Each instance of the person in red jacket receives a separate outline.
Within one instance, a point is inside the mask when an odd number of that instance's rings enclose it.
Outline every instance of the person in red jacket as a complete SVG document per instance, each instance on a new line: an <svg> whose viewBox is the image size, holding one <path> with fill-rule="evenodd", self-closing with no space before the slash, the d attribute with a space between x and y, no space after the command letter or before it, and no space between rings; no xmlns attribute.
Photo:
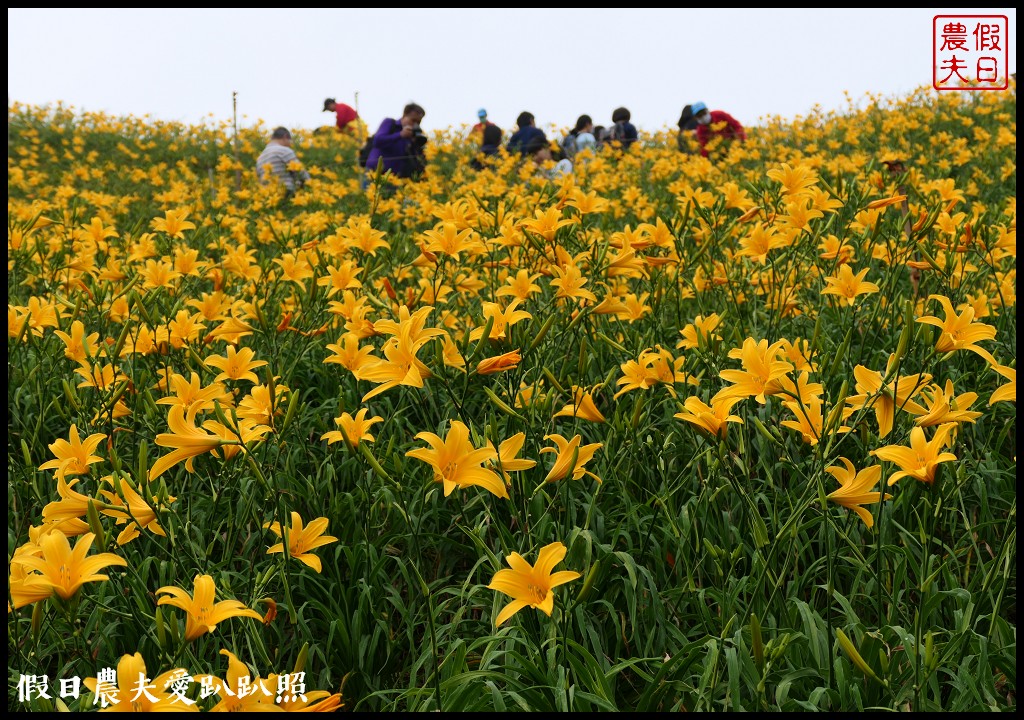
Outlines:
<svg viewBox="0 0 1024 720"><path fill-rule="evenodd" d="M339 103L333 98L325 98L322 112L336 112L336 126L339 132L346 132L350 134L356 134L359 128L359 116L355 109L348 105L343 103Z"/></svg>
<svg viewBox="0 0 1024 720"><path fill-rule="evenodd" d="M743 127L737 120L727 113L720 110L710 111L702 101L692 104L691 111L698 124L696 130L696 136L703 156L708 158L708 145L712 139L719 138L719 148L733 140L746 141L746 135Z"/></svg>

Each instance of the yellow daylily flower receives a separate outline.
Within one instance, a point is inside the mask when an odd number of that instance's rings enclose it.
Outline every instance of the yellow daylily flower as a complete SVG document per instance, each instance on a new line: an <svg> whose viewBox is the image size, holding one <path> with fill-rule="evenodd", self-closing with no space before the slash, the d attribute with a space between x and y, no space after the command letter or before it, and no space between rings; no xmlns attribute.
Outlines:
<svg viewBox="0 0 1024 720"><path fill-rule="evenodd" d="M354 418L346 412L333 420L342 430L330 431L323 434L321 439L327 440L329 445L344 440L351 447L356 447L360 441L374 442L376 438L368 432L372 425L383 421L382 416L375 416L367 419L368 408L361 408Z"/></svg>
<svg viewBox="0 0 1024 720"><path fill-rule="evenodd" d="M593 399L592 394L581 387L572 386L573 398L573 402L567 404L560 409L553 417L574 417L600 423L605 422L606 418L598 409Z"/></svg>
<svg viewBox="0 0 1024 720"><path fill-rule="evenodd" d="M956 395L952 381L947 379L946 383L944 388L938 385L931 385L921 389L920 394L924 408L926 412L917 417L916 424L921 427L929 427L952 422L956 423L967 422L973 423L983 413L976 411L970 411L969 407L977 400L978 394L973 392Z"/></svg>
<svg viewBox="0 0 1024 720"><path fill-rule="evenodd" d="M57 476L57 491L60 499L46 504L42 511L43 523L55 526L67 535L71 536L83 534L89 530L88 525L81 521L74 523L74 519L82 518L86 516L90 502L100 505L94 499L73 489L79 481L74 479L68 482L66 478Z"/></svg>
<svg viewBox="0 0 1024 720"><path fill-rule="evenodd" d="M896 377L883 388L881 383L884 379L882 373L870 370L859 364L854 369L856 395L848 397L846 401L849 407L843 410L843 419L847 418L855 412L872 402L878 425L878 432L880 439L886 437L893 427L896 409L900 409L918 415L927 412L912 399L933 377L926 373ZM893 360L891 355L887 369L887 374Z"/></svg>
<svg viewBox="0 0 1024 720"><path fill-rule="evenodd" d="M536 461L517 457L525 441L525 432L520 432L501 442L496 450L489 440L488 447L492 449L497 459L496 465L500 468L506 482L510 482L511 478L508 473L514 471L527 470L537 465Z"/></svg>
<svg viewBox="0 0 1024 720"><path fill-rule="evenodd" d="M53 593L53 586L39 574L28 569L20 560L26 557L41 557L41 550L39 546L31 542L16 548L9 566L9 590L12 601L8 606L8 612L42 600L48 599Z"/></svg>
<svg viewBox="0 0 1024 720"><path fill-rule="evenodd" d="M767 340L756 341L749 337L744 340L742 347L730 350L729 357L742 359L743 370L729 369L720 371L720 378L733 384L719 392L724 397L737 397L744 398L753 396L759 404L765 404L767 396L780 387L777 381L793 369L793 365L779 358L783 347L783 341L778 341L770 345Z"/></svg>
<svg viewBox="0 0 1024 720"><path fill-rule="evenodd" d="M499 297L510 295L523 301L528 300L530 296L541 291L540 287L533 282L540 277L540 273L531 273L525 269L520 269L515 276L509 275L504 286L498 288L495 293L495 297Z"/></svg>
<svg viewBox="0 0 1024 720"><path fill-rule="evenodd" d="M209 366L222 370L214 379L214 383L224 380L246 380L257 384L260 380L252 370L268 365L268 361L254 360L255 352L250 348L243 348L237 349L232 345L228 345L225 356L216 355L206 358L205 363Z"/></svg>
<svg viewBox="0 0 1024 720"><path fill-rule="evenodd" d="M217 624L234 617L249 617L262 621L262 615L246 607L242 602L235 600L225 600L215 603L216 586L212 577L208 575L197 575L194 580L194 591L192 595L180 588L173 586L165 586L158 589L156 595L165 595L158 600L157 605L171 605L186 612L186 623L185 640L191 641L215 629Z"/></svg>
<svg viewBox="0 0 1024 720"><path fill-rule="evenodd" d="M248 667L227 649L221 649L220 654L229 657L229 666L223 681L213 675L197 675L194 680L204 686L215 688L215 692L220 701L211 708L209 712L284 712L284 708L275 703L277 688L275 684L270 683L269 677L265 679L252 675Z"/></svg>
<svg viewBox="0 0 1024 720"><path fill-rule="evenodd" d="M844 263L840 265L835 276L824 277L826 288L820 292L824 295L837 295L840 299L840 303L852 307L855 303L858 296L867 294L878 293L879 285L864 281L869 268L862 270L855 275L849 265Z"/></svg>
<svg viewBox="0 0 1024 720"><path fill-rule="evenodd" d="M552 572L553 568L564 559L568 549L560 542L554 542L541 549L535 566L531 566L522 556L514 552L505 557L510 568L497 571L487 587L505 594L514 599L500 611L495 621L495 627L499 627L520 610L528 606L536 608L550 616L553 609L554 598L552 588L580 578L580 573L573 571Z"/></svg>
<svg viewBox="0 0 1024 720"><path fill-rule="evenodd" d="M301 517L298 512L291 511L291 526L282 531L281 522L265 523L264 527L268 528L274 533L288 541L289 555L310 567L318 573L322 572L322 564L320 558L311 551L317 548L338 541L337 537L324 535L330 521L325 517L316 518L304 526ZM267 554L284 553L284 542L272 546L267 550Z"/></svg>
<svg viewBox="0 0 1024 720"><path fill-rule="evenodd" d="M1016 373L1015 368L996 364L990 367L1009 381L993 391L990 397L989 405L999 402L1015 402L1015 393Z"/></svg>
<svg viewBox="0 0 1024 720"><path fill-rule="evenodd" d="M470 334L470 341L476 341L482 337L487 323L493 318L488 336L492 340L500 340L506 338L506 329L522 320L532 318L531 314L525 311L515 309L523 301L515 297L504 310L499 303L483 302L483 324L473 329Z"/></svg>
<svg viewBox="0 0 1024 720"><path fill-rule="evenodd" d="M510 370L517 367L522 358L518 349L500 355L486 358L480 361L476 369L477 374L484 375L493 374Z"/></svg>
<svg viewBox="0 0 1024 720"><path fill-rule="evenodd" d="M854 511L863 521L869 529L874 525L874 519L871 513L861 505L877 503L882 499L882 492L872 491L880 479L882 468L879 464L857 471L851 461L844 457L839 457L844 467L836 465L825 469L840 483L840 487L827 495L826 499ZM893 497L886 492L883 500L888 500Z"/></svg>
<svg viewBox="0 0 1024 720"><path fill-rule="evenodd" d="M599 483L603 482L600 477L586 469L585 465L592 459L597 450L603 447L603 443L597 443L581 445L582 437L577 434L570 441L558 434L546 435L544 439L553 441L556 447L549 447L541 449L541 453L549 452L557 454L554 464L545 478L545 482L554 482L571 476L572 479L581 479L585 474L595 479Z"/></svg>
<svg viewBox="0 0 1024 720"><path fill-rule="evenodd" d="M946 316L944 320L931 316L919 317L916 322L932 325L940 328L942 332L936 342L935 349L939 352L945 353L963 349L970 350L981 356L991 365L998 364L990 352L977 344L981 341L995 339L996 328L986 324L973 322L975 314L973 307L967 306L958 316L948 297L940 295L930 295L929 300L936 300L942 305Z"/></svg>
<svg viewBox="0 0 1024 720"><path fill-rule="evenodd" d="M150 224L153 230L166 233L169 236L176 239L184 239L184 230L195 229L196 225L185 219L190 215L188 211L167 210L163 218L158 217L153 219Z"/></svg>
<svg viewBox="0 0 1024 720"><path fill-rule="evenodd" d="M148 479L153 480L178 463L185 459L187 471L193 472L193 463L195 458L207 452L213 451L224 443L223 439L215 434L208 433L195 425L195 417L199 409L197 405L193 405L187 412L182 405L175 405L170 408L168 416L168 424L171 432L158 434L155 440L156 444L162 447L176 448L172 452L158 459L150 469Z"/></svg>
<svg viewBox="0 0 1024 720"><path fill-rule="evenodd" d="M78 363L84 363L97 354L97 348L96 344L99 337L99 332L86 335L84 325L81 321L75 320L72 324L70 334L55 329L53 333L65 343L65 357L73 360Z"/></svg>
<svg viewBox="0 0 1024 720"><path fill-rule="evenodd" d="M111 553L101 553L87 557L88 552L95 538L94 533L86 533L79 538L72 550L67 537L61 532L51 531L39 538L40 556L27 555L12 559L12 564L16 562L28 569L38 572L41 577L34 579L37 584L47 584L57 595L66 600L72 598L85 583L109 580L107 575L98 574L99 570L112 565L128 566L125 559Z"/></svg>
<svg viewBox="0 0 1024 720"><path fill-rule="evenodd" d="M695 349L708 346L713 339L719 341L723 338L715 332L721 323L721 317L716 313L712 313L705 318L703 315L697 315L692 322L679 331L683 338L677 343L676 348Z"/></svg>
<svg viewBox="0 0 1024 720"><path fill-rule="evenodd" d="M112 489L99 491L106 500L106 506L99 509L103 514L115 518L115 525L127 524L116 539L117 545L123 545L139 536L140 528L144 528L161 537L167 535L159 523L156 509L149 504L131 482L122 476L115 485L113 475L102 478ZM167 504L174 502L176 498L168 495Z"/></svg>
<svg viewBox="0 0 1024 720"><path fill-rule="evenodd" d="M92 454L101 442L108 436L101 433L90 434L85 440L81 440L76 425L72 424L69 430L69 437L67 441L60 437L48 446L51 452L55 455L55 459L45 462L38 468L39 470L54 469L58 478L64 478L70 475L80 475L89 473L89 465L102 462L104 458Z"/></svg>
<svg viewBox="0 0 1024 720"><path fill-rule="evenodd" d="M690 396L684 402L684 410L672 416L690 423L712 436L721 439L726 437L728 430L727 423L732 422L743 424L743 419L730 413L731 408L742 399L738 396L730 396L722 397L720 393L711 399L711 405L706 404L696 396Z"/></svg>
<svg viewBox="0 0 1024 720"><path fill-rule="evenodd" d="M903 477L912 477L922 482L930 483L934 481L938 465L944 462L956 461L957 457L952 452L941 452L947 441L952 430L956 427L955 422L939 426L931 440L927 440L923 428L913 427L910 434L910 447L891 445L870 452L881 459L895 463L902 469L888 477L888 485L892 485Z"/></svg>
<svg viewBox="0 0 1024 720"><path fill-rule="evenodd" d="M442 483L445 497L449 496L456 487L480 486L498 496L508 500L508 492L502 480L496 473L483 467L483 463L493 460L497 457L493 447L475 448L469 440L469 428L461 421L452 421L447 436L443 439L434 433L426 432L418 433L415 437L428 443L429 448L418 448L407 452L406 455L428 463L433 469L434 481Z"/></svg>
<svg viewBox="0 0 1024 720"><path fill-rule="evenodd" d="M334 353L323 360L325 364L336 363L349 370L358 379L362 379L361 374L363 369L371 366L382 361L373 354L373 347L369 345L360 347L358 337L352 334L345 334L335 343L326 345L326 349Z"/></svg>
<svg viewBox="0 0 1024 720"><path fill-rule="evenodd" d="M198 373L192 372L190 381L178 373L172 373L169 377L169 382L172 394L157 400L155 404L162 404L182 407L188 412L195 408L197 412L210 411L214 410L214 401L219 400L223 406L229 397L224 386L216 381L208 386L202 387Z"/></svg>

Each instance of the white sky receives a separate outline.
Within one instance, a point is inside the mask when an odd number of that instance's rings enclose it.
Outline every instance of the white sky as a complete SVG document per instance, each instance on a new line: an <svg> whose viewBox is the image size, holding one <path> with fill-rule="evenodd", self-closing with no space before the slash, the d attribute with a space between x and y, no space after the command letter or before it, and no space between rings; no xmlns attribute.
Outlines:
<svg viewBox="0 0 1024 720"><path fill-rule="evenodd" d="M487 107L491 121L511 130L520 111L532 111L539 126L570 127L582 112L608 126L613 108L627 106L641 131L674 127L683 106L701 99L712 109L723 109L749 127L772 115L790 119L820 105L825 111L846 108L845 90L862 105L866 94L901 95L932 83L932 17L937 14L994 14L1008 16L1009 72L1016 72L1016 12L1014 8L954 9L613 9L156 9L8 9L8 101L42 106L60 101L81 110L198 124L231 119L233 90L238 92L239 124L311 129L334 122L321 108L326 96L354 105L373 130L384 117L397 117L405 103L414 101L426 107L425 130L474 123L478 107Z"/></svg>

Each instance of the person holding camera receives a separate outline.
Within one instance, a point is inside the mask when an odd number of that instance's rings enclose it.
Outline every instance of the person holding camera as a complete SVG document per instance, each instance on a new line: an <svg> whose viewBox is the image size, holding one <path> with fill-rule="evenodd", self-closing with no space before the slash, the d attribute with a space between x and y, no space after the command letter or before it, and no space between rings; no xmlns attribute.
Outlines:
<svg viewBox="0 0 1024 720"><path fill-rule="evenodd" d="M382 172L390 171L395 177L408 178L417 176L423 172L426 163L423 150L428 139L420 127L420 123L425 115L425 110L417 103L410 103L404 107L401 119L385 118L374 135L372 141L372 146L366 161L365 168L367 181L375 173L380 163Z"/></svg>

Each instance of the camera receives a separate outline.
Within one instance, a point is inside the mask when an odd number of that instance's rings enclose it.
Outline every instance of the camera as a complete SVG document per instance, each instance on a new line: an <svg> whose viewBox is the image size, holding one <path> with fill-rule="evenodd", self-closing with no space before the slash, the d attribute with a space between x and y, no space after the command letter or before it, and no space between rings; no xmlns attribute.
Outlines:
<svg viewBox="0 0 1024 720"><path fill-rule="evenodd" d="M411 139L414 146L421 147L427 143L427 139L426 135L418 123L412 126L412 135Z"/></svg>

